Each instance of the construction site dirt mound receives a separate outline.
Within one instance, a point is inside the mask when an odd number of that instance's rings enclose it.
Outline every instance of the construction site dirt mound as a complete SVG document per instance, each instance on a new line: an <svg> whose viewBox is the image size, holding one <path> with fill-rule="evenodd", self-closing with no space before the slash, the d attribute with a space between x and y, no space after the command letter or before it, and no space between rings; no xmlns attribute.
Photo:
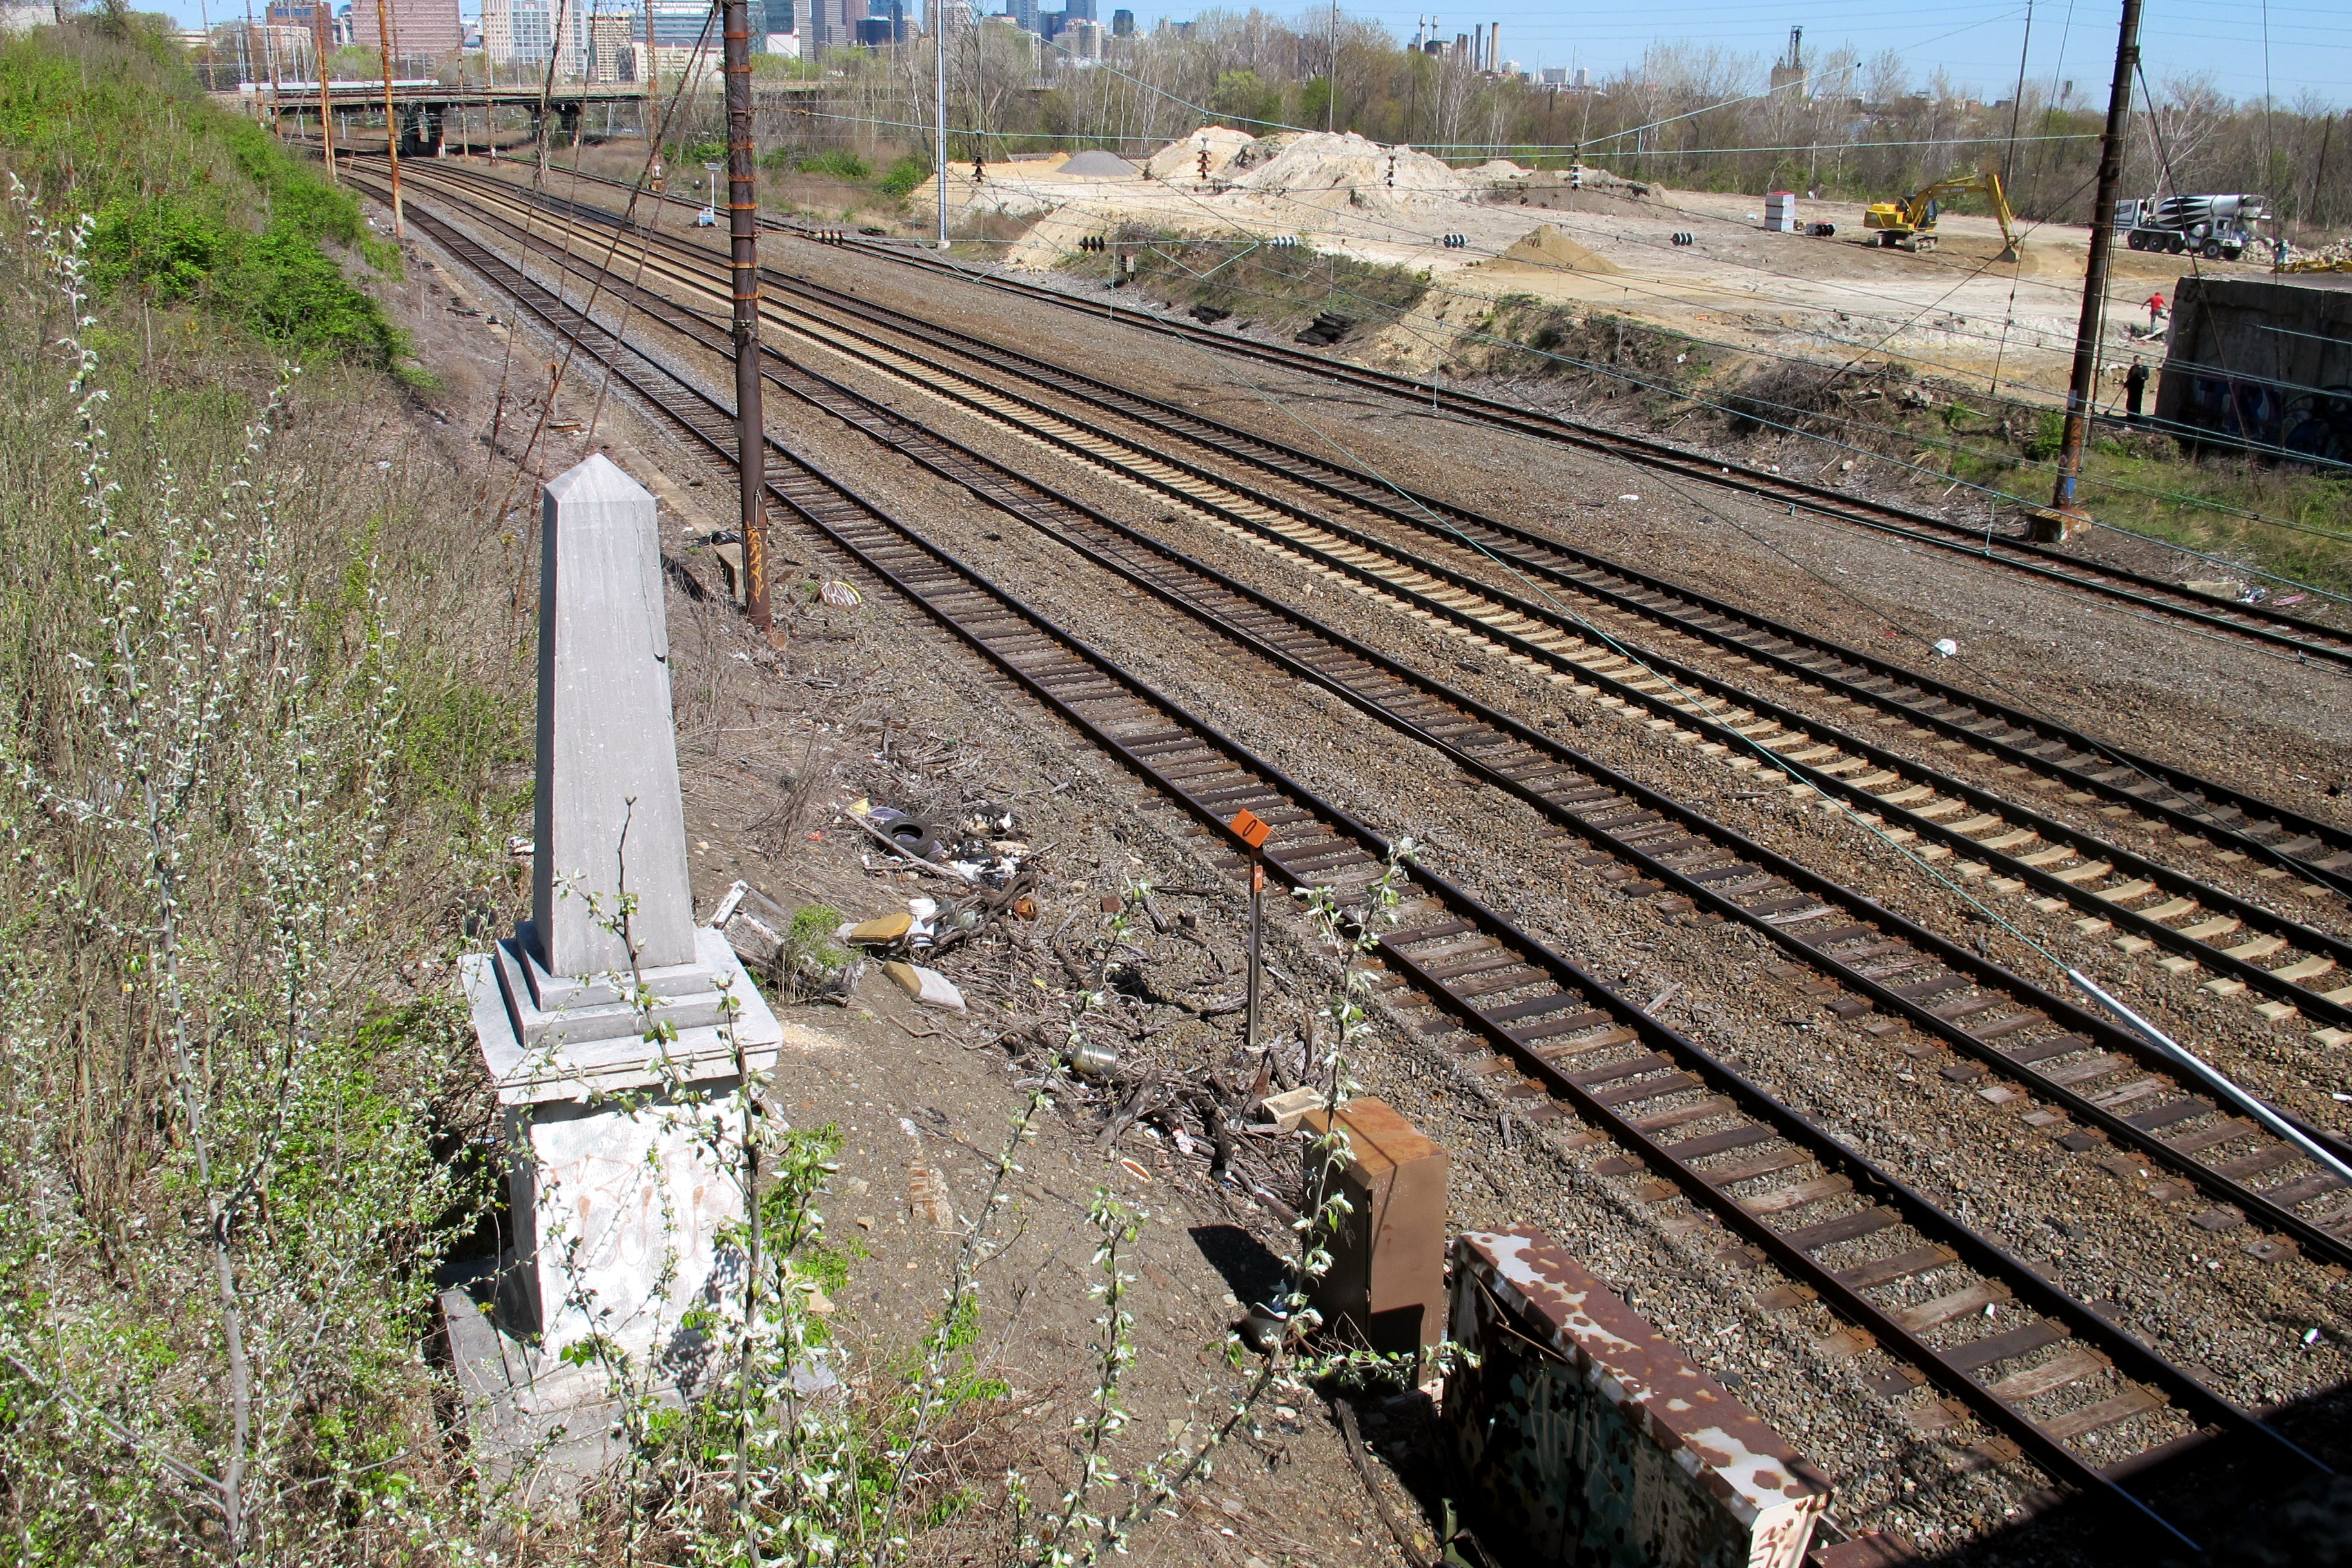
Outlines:
<svg viewBox="0 0 2352 1568"><path fill-rule="evenodd" d="M1207 173L1213 175L1222 173L1236 155L1257 141L1250 134L1222 126L1205 125L1163 147L1148 160L1144 169L1152 178L1164 181L1198 177L1202 172L1201 153L1208 153Z"/></svg>
<svg viewBox="0 0 2352 1568"><path fill-rule="evenodd" d="M1235 189L1272 193L1334 190L1412 192L1460 196L1475 187L1442 161L1407 147L1390 148L1352 133L1308 132L1293 136L1268 160L1255 162L1233 181Z"/></svg>
<svg viewBox="0 0 2352 1568"><path fill-rule="evenodd" d="M1597 274L1618 274L1623 270L1602 256L1574 240L1558 227L1549 224L1538 226L1492 261L1483 264L1479 269L1489 272L1566 270Z"/></svg>

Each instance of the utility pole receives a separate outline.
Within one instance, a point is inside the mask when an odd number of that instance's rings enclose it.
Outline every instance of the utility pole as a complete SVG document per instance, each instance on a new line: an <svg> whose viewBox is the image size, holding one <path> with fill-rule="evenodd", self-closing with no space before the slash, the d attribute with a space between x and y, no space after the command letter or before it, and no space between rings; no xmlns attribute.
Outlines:
<svg viewBox="0 0 2352 1568"><path fill-rule="evenodd" d="M945 110L946 106L944 40L949 13L948 0L929 0L932 8L935 40L935 172L937 183L938 226L937 247L943 253L949 247Z"/></svg>
<svg viewBox="0 0 2352 1568"><path fill-rule="evenodd" d="M404 243L404 214L400 185L399 137L394 99L389 15L390 0L376 0L379 21L381 65L386 121L389 176L396 242ZM316 4L323 5L327 0L315 0Z"/></svg>
<svg viewBox="0 0 2352 1568"><path fill-rule="evenodd" d="M2012 114L2008 145L2004 152L2000 178L2005 190L2013 187L2012 169L2021 113L2022 91L2027 68L2033 16L2032 0L2028 0L2024 26L2017 85L2012 96Z"/></svg>
<svg viewBox="0 0 2352 1568"><path fill-rule="evenodd" d="M1337 0L1332 0L1330 10L1330 41L1328 76L1327 82L1327 134L1336 130L1337 62L1339 43L1338 35L1338 10Z"/></svg>
<svg viewBox="0 0 2352 1568"><path fill-rule="evenodd" d="M758 211L752 128L752 100L748 0L720 0L728 142L729 196L742 562L746 576L746 612L754 627L765 635L771 626L764 512L764 427L759 338Z"/></svg>
<svg viewBox="0 0 2352 1568"><path fill-rule="evenodd" d="M2033 517L2032 538L2042 542L2061 542L2087 526L2090 520L2079 504L2076 493L2095 393L2114 231L2115 209L2120 185L2133 73L2137 66L2141 0L2123 0L2117 50L2099 166L2083 299L2056 477L2050 508Z"/></svg>
<svg viewBox="0 0 2352 1568"><path fill-rule="evenodd" d="M328 11L329 0L312 0L314 33L314 52L317 58L322 150L331 182L339 183L333 142L331 100L328 81L328 57L331 36Z"/></svg>

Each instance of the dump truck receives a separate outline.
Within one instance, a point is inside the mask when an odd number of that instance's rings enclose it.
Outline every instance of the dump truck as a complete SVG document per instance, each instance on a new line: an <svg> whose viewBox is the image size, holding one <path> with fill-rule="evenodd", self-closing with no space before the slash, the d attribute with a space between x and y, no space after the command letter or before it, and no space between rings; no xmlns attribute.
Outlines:
<svg viewBox="0 0 2352 1568"><path fill-rule="evenodd" d="M1910 195L1868 205L1864 216L1864 229L1877 233L1880 246L1927 253L1937 248L1936 225L1943 198L1971 192L1987 195L2006 244L1998 259L2004 262L2017 262L2021 253L2012 214L2007 203L1998 174L1990 169L1936 181Z"/></svg>
<svg viewBox="0 0 2352 1568"><path fill-rule="evenodd" d="M2210 259L2237 259L2256 239L2247 226L2273 218L2267 196L2249 193L2122 199L2116 205L2115 226L2131 249L2180 254L2193 251Z"/></svg>

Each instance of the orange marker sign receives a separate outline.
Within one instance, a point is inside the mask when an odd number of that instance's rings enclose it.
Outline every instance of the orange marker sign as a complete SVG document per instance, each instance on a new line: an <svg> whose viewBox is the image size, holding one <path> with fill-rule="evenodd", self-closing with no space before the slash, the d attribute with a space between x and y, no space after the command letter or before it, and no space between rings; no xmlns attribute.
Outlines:
<svg viewBox="0 0 2352 1568"><path fill-rule="evenodd" d="M1244 808L1238 812L1229 824L1229 827L1253 849L1261 847L1270 834L1270 826Z"/></svg>

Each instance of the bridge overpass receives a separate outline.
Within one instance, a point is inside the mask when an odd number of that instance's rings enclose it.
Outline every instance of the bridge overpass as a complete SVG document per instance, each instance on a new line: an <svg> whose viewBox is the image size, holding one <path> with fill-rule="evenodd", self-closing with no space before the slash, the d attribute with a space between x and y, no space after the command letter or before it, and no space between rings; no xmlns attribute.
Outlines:
<svg viewBox="0 0 2352 1568"><path fill-rule="evenodd" d="M534 142L544 132L546 117L555 117L559 140L576 139L587 111L595 107L635 106L635 123L641 127L649 89L639 83L559 83L542 92L541 87L448 83L431 79L394 79L388 86L393 107L399 120L402 155L436 155L444 148L454 128L461 139L475 123L488 135L502 114L528 114ZM289 117L299 125L315 121L320 113L321 88L318 80L248 83L208 95L231 110L269 120L275 127ZM326 103L340 119L357 116L373 120L383 113L388 84L379 80L329 80L325 85ZM802 98L824 90L822 79L775 79L754 81L754 104ZM706 71L709 91L720 87L717 69ZM658 89L665 98L674 88L666 84Z"/></svg>

